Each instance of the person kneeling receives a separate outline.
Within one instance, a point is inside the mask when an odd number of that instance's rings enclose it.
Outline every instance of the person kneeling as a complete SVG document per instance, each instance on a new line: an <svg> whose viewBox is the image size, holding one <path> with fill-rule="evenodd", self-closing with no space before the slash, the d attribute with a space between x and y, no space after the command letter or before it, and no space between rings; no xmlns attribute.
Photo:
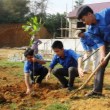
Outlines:
<svg viewBox="0 0 110 110"><path fill-rule="evenodd" d="M48 69L46 67L42 66L42 65L46 63L42 58L41 55L38 59L38 56L34 55L34 50L33 50L29 48L30 49L27 49L24 53L25 58L26 56L26 60L24 66L24 70L25 82L27 89L26 94L29 94L31 91L31 84L32 83L33 85L33 83L38 83L36 84L40 86L41 83L43 79L44 79L48 72ZM35 77L37 77L38 75L37 81L35 82ZM31 78L31 81L32 82L30 83L29 78Z"/></svg>
<svg viewBox="0 0 110 110"><path fill-rule="evenodd" d="M70 89L70 91L74 89L73 82L74 84L75 77L79 77L78 76L82 77L83 75L83 71L81 67L82 65L81 66L82 62L82 58L72 50L69 49L69 50L64 49L63 45L61 41L55 41L52 46L52 48L56 54L53 59L49 67L50 67L49 70L49 74L48 72L47 78L49 77L51 72L52 72L52 68L53 70L53 74L61 83L63 88L67 88L67 86L69 91ZM61 64L63 67L64 68L53 69L54 67L57 63ZM65 76L70 78L69 79L69 80L66 79Z"/></svg>

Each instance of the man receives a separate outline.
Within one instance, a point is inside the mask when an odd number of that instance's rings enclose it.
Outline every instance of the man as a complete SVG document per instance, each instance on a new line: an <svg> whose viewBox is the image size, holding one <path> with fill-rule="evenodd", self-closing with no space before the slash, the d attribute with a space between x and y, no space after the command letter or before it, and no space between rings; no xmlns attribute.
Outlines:
<svg viewBox="0 0 110 110"><path fill-rule="evenodd" d="M65 50L61 41L55 41L52 46L53 51L56 53L56 54L53 59L50 65L49 72L47 76L48 77L49 77L51 72L55 65L59 63L60 64L64 67L62 68L55 69L53 70L53 74L61 83L63 88L67 88L67 86L70 91L73 90L73 86L74 88L73 84L75 79L75 77L79 76L82 77L83 75L83 71L81 67L82 62L82 58L72 50ZM69 77L69 80L68 80L64 77Z"/></svg>
<svg viewBox="0 0 110 110"><path fill-rule="evenodd" d="M41 84L43 79L44 79L48 72L48 69L41 65L46 63L41 57L41 56L38 58L39 57L34 55L34 50L33 50L29 48L29 49L26 50L24 54L24 55L26 58L26 60L24 66L24 70L25 82L27 89L26 94L29 94L31 91L31 85L29 81L29 76L31 79L32 83L38 83L37 84L39 87L40 85ZM34 76L38 76L37 81L35 82Z"/></svg>
<svg viewBox="0 0 110 110"><path fill-rule="evenodd" d="M102 47L103 45L104 47L104 43L102 39L101 41L101 38L97 36L98 37L94 36L93 36L89 33L87 32L89 31L83 32L81 30L77 30L76 33L79 38L80 36L80 40L84 50L85 50L87 55L89 54L87 53L92 53L92 49L94 51L98 49L100 50L98 51L92 56L93 66L92 70L94 71L97 66L98 66L99 62L99 57L100 59L99 52ZM89 66L90 68L89 61L90 63L90 58L86 63L85 61L84 70L85 71L89 70L88 69L87 67Z"/></svg>
<svg viewBox="0 0 110 110"><path fill-rule="evenodd" d="M88 32L92 35L97 37L98 36L104 41L105 45L106 46L102 46L100 50L100 61L102 64L102 66L98 72L98 73L95 77L95 82L93 91L91 93L87 94L87 96L100 95L102 95L103 82L105 69L109 61L109 59L105 62L103 61L106 55L110 50L110 17L109 19L110 15L110 8L102 10L101 12L94 14L93 10L88 6L83 6L79 8L77 12L77 17L78 19L83 21L85 24L89 25L89 29L88 27L89 31Z"/></svg>

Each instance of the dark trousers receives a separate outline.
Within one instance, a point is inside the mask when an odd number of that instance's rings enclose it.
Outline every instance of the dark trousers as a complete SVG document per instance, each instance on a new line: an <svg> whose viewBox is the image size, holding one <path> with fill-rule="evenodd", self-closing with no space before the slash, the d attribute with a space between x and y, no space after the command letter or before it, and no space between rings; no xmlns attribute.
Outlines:
<svg viewBox="0 0 110 110"><path fill-rule="evenodd" d="M62 68L56 69L53 70L53 74L61 83L63 87L72 86L73 86L73 85L75 78L75 77L79 76L78 73L78 72L77 68L71 67L70 67L67 69ZM68 80L64 77L69 77L69 80Z"/></svg>
<svg viewBox="0 0 110 110"><path fill-rule="evenodd" d="M102 93L103 86L104 76L105 70L109 62L110 58L108 58L105 65L100 68L98 72L95 76L94 90L96 92L101 92ZM106 53L107 55L110 51L110 43L108 43L104 46L106 46Z"/></svg>
<svg viewBox="0 0 110 110"><path fill-rule="evenodd" d="M34 78L34 76L38 76L37 81L38 82L35 82L40 84L47 74L48 73L48 69L44 67L43 67L38 70L35 69L33 72L32 70L30 76L32 81L36 80Z"/></svg>

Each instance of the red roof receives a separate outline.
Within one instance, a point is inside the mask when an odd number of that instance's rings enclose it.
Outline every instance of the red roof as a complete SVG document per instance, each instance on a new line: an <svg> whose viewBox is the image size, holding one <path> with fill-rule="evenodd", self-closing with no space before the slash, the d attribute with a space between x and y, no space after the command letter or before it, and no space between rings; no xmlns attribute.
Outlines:
<svg viewBox="0 0 110 110"><path fill-rule="evenodd" d="M106 8L110 8L110 2L101 2L103 3L99 3L87 4L86 5L90 6L94 11L94 13L100 12L102 10ZM78 8L74 10L68 14L68 18L75 18L76 16L76 15Z"/></svg>

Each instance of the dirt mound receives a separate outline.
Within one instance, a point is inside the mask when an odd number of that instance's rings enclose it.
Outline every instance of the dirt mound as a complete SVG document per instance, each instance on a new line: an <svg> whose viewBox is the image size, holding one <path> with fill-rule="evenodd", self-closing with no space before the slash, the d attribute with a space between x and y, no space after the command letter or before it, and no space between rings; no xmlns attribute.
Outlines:
<svg viewBox="0 0 110 110"><path fill-rule="evenodd" d="M43 83L41 87L37 88L34 86L32 87L33 91L30 95L26 95L25 93L26 89L24 82L19 82L21 83L11 85L7 85L0 88L1 94L1 98L0 96L1 100L5 101L4 100L6 101L4 102L13 103L11 102L16 103L20 103L25 100L26 102L26 99L30 99L32 100L36 99L41 100L45 100L51 98L55 98L57 99L66 97L66 96L69 94L65 92L60 89L59 90L59 86L57 83L56 85L48 83Z"/></svg>
<svg viewBox="0 0 110 110"><path fill-rule="evenodd" d="M6 101L5 97L1 94L0 95L0 104L6 102Z"/></svg>

